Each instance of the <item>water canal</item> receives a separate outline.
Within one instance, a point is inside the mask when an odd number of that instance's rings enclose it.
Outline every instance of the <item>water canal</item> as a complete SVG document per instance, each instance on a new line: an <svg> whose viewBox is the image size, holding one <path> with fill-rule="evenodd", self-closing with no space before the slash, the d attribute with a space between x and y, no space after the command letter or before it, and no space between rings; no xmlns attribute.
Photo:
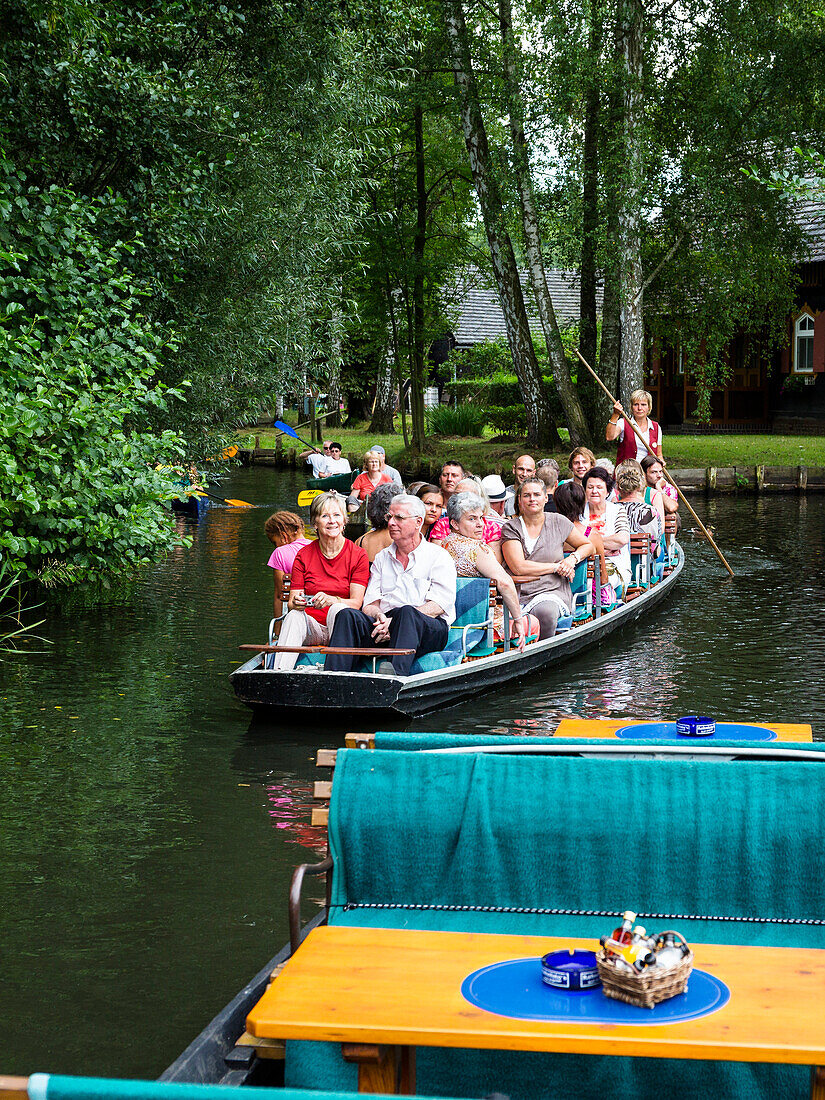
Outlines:
<svg viewBox="0 0 825 1100"><path fill-rule="evenodd" d="M272 603L263 521L274 507L294 507L302 477L261 468L237 471L222 491L261 505L250 512L217 507L189 530L194 540L152 572L129 607L51 616L44 632L55 642L50 653L0 665L0 762L4 781L0 817L0 940L3 958L0 986L0 1073L37 1071L155 1077L287 938L286 897L292 866L312 855L319 838L307 827L316 748L340 745L342 732L306 723L279 726L257 720L235 700L226 677L239 658L236 643L263 640ZM686 521L687 568L671 601L621 639L531 682L415 722L417 728L543 733L553 729L560 715L673 716L696 710L719 717L811 721L818 739L825 739L825 638L820 623L825 600L825 497L719 498L695 503L737 572L732 582Z"/></svg>

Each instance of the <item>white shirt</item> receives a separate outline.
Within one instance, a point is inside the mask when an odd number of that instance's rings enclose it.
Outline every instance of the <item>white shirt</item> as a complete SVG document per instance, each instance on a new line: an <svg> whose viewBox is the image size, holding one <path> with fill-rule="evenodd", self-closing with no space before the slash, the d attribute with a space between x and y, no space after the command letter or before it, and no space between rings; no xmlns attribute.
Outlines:
<svg viewBox="0 0 825 1100"><path fill-rule="evenodd" d="M316 453L312 453L307 456L306 461L312 468L312 476L318 479L321 471L326 471L331 460L327 455Z"/></svg>
<svg viewBox="0 0 825 1100"><path fill-rule="evenodd" d="M443 609L442 619L449 625L455 620L456 580L457 575L453 560L447 551L441 547L423 540L410 554L406 570L397 557L397 549L394 543L377 554L371 567L369 582L364 597L364 607L377 603L382 612L404 605L420 606L431 600Z"/></svg>
<svg viewBox="0 0 825 1100"><path fill-rule="evenodd" d="M336 460L327 457L324 471L327 475L331 475L351 472L351 467L349 461L343 457Z"/></svg>
<svg viewBox="0 0 825 1100"><path fill-rule="evenodd" d="M506 494L504 508L504 517L513 517L515 514L515 494L516 486L514 485L506 488Z"/></svg>

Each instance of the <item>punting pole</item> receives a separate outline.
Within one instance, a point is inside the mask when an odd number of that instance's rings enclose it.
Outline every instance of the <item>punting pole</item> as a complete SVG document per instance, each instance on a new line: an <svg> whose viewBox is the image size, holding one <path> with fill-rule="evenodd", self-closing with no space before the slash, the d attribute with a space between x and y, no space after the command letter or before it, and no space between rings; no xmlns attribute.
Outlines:
<svg viewBox="0 0 825 1100"><path fill-rule="evenodd" d="M663 463L663 470L666 480L678 490L687 508L731 577L735 575L733 570L712 537L710 533L697 515L687 499L677 485ZM614 405L619 404L576 347L575 354ZM626 421L630 423L636 435L645 445L649 453L657 457L649 443L638 429L635 423L620 406L620 410Z"/></svg>

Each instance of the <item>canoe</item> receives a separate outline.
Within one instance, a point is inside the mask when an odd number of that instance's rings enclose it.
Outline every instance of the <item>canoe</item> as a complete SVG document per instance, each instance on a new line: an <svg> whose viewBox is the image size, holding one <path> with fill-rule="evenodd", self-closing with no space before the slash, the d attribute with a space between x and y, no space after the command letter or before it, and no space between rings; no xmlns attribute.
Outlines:
<svg viewBox="0 0 825 1100"><path fill-rule="evenodd" d="M357 475L357 471L348 473L335 474L325 478L308 478L306 484L308 489L312 490L317 489L325 491L336 490L336 491L348 494Z"/></svg>
<svg viewBox="0 0 825 1100"><path fill-rule="evenodd" d="M413 716L440 709L519 680L568 659L601 643L608 635L631 626L669 596L685 567L683 550L677 545L677 560L672 572L634 599L584 624L528 646L522 653L514 650L407 676L358 672L288 671L265 669L263 655L257 654L229 675L238 700L254 709L264 709L273 715L309 711L318 716L347 718L354 715L381 716L391 714Z"/></svg>

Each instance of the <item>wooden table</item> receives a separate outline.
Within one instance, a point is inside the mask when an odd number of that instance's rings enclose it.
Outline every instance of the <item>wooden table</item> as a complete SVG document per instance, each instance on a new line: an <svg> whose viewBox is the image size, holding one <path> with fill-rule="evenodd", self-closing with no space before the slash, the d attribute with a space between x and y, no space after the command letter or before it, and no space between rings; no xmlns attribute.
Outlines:
<svg viewBox="0 0 825 1100"><path fill-rule="evenodd" d="M609 739L614 737L617 730L629 726L648 723L650 719L629 718L620 720L614 719L573 719L563 718L554 732L554 736L564 738ZM719 722L727 721L756 726L772 730L778 735L775 742L754 742L754 747L776 745L782 742L812 742L812 728L810 724L752 722L746 719L719 719ZM685 739L674 739L668 739L667 744L687 743ZM701 744L705 739L697 736L696 743Z"/></svg>
<svg viewBox="0 0 825 1100"><path fill-rule="evenodd" d="M725 1007L703 1018L681 1023L639 1026L520 1020L491 1014L468 1003L459 991L464 978L479 968L503 960L541 956L550 950L571 946L594 949L593 940L333 926L315 928L248 1016L247 1029L258 1037L341 1042L344 1059L359 1062L359 1090L377 1092L414 1091L414 1047L424 1046L560 1052L819 1065L825 1061L825 950L694 944L695 966L716 976L730 987L731 998ZM815 1073L815 1095L825 1097L825 1075Z"/></svg>

